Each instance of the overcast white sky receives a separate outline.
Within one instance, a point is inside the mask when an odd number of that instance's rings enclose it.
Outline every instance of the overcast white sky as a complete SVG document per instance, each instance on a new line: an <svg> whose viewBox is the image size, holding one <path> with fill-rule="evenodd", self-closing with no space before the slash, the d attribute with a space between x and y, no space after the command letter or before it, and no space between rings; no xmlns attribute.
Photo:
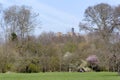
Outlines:
<svg viewBox="0 0 120 80"><path fill-rule="evenodd" d="M42 24L43 25L38 25L43 28L40 29L36 28L35 34L37 34L37 35L44 31L49 32L49 31L60 32L65 32L63 33L70 31L70 30L73 26L78 33L79 29L78 26L79 22L83 19L85 9L90 6L101 3L107 3L111 5L116 6L119 4L120 4L120 0L0 0L0 2L3 6L5 8L12 5L24 5L31 6L33 9L33 11L40 14L39 18Z"/></svg>

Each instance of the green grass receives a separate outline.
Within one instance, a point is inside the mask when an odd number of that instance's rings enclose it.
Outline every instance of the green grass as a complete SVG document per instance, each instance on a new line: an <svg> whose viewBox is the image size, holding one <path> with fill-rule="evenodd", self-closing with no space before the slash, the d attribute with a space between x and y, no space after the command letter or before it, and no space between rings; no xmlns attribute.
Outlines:
<svg viewBox="0 0 120 80"><path fill-rule="evenodd" d="M120 75L119 77L117 73L114 73L110 72L112 73L108 72L97 72L99 73L93 72L80 73L74 72L71 73L63 72L58 73L60 72L52 72L54 73L51 72L49 73L33 73L29 74L17 73L6 73L2 74L1 72L0 76L0 80L120 80Z"/></svg>

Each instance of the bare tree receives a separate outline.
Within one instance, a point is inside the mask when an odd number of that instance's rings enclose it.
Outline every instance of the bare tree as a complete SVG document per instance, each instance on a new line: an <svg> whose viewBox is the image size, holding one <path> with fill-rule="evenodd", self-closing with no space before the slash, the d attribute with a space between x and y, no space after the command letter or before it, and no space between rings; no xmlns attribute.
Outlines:
<svg viewBox="0 0 120 80"><path fill-rule="evenodd" d="M89 30L91 33L91 31L94 32L98 32L99 34L103 39L106 38L111 35L111 33L115 32L115 29L119 30L118 29L119 24L120 26L119 19L119 15L116 9L120 9L116 7L116 8L113 7L107 4L103 3L100 4L96 4L98 5L88 7L85 11L85 19L84 19L86 23L82 24L81 22L80 24L80 28L85 30Z"/></svg>
<svg viewBox="0 0 120 80"><path fill-rule="evenodd" d="M28 34L29 36L30 32L34 30L36 26L37 22L36 21L38 14L37 14L33 12L32 11L29 7L25 6L12 6L8 8L9 9L4 10L4 19L5 23L8 27L10 32L11 33L9 34L14 33L20 37L22 39L24 39Z"/></svg>

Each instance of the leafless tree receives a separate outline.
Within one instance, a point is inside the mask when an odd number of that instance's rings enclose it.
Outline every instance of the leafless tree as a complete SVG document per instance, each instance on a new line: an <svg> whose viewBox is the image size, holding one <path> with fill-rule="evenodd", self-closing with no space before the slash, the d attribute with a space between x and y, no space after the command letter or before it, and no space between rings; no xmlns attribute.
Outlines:
<svg viewBox="0 0 120 80"><path fill-rule="evenodd" d="M104 39L106 39L109 35L110 37L111 33L115 32L115 29L119 30L118 29L119 24L120 26L119 17L120 15L117 13L119 13L117 9L120 9L117 7L115 8L109 5L109 4L102 3L100 4L96 4L98 5L88 7L85 11L85 17L84 21L87 23L82 24L84 23L80 23L80 25L79 25L81 29L88 30L91 32L91 31L94 32L98 32L100 36Z"/></svg>
<svg viewBox="0 0 120 80"><path fill-rule="evenodd" d="M31 8L30 8L26 6L12 6L8 8L9 9L4 10L4 19L5 23L8 27L10 32L10 34L14 33L18 36L19 36L21 40L23 39L31 33L35 28L37 24L36 20L38 15L39 14L37 14L33 12L32 12Z"/></svg>

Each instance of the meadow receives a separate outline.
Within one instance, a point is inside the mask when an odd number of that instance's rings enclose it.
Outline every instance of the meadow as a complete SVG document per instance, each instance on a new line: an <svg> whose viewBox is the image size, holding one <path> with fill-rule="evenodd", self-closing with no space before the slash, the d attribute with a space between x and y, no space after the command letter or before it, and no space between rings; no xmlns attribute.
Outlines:
<svg viewBox="0 0 120 80"><path fill-rule="evenodd" d="M93 72L87 72L83 73L75 72L47 72L45 73L28 73L30 74L26 73L6 73L2 74L1 72L0 76L0 80L120 80L120 75L119 77L117 73L109 72L97 72L99 73Z"/></svg>

